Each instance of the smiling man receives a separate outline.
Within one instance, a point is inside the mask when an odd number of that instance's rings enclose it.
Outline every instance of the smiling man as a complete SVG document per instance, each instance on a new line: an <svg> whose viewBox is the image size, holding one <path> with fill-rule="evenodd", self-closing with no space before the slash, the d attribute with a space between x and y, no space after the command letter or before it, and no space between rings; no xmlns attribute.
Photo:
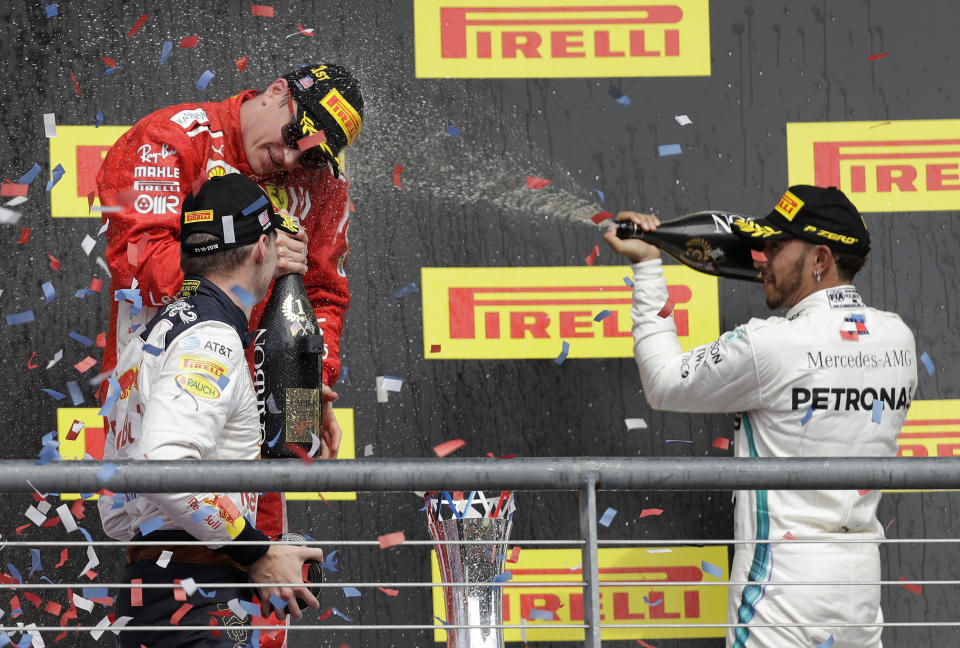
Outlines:
<svg viewBox="0 0 960 648"><path fill-rule="evenodd" d="M736 221L734 231L764 253L755 266L761 271L768 307L788 309L785 316L755 319L686 354L681 350L672 316L659 316L668 297L658 248L638 239L621 240L611 231L604 236L612 248L633 262L634 284L632 309L634 348L645 396L653 408L673 411L738 413L735 450L740 457L896 456L898 435L916 387L916 350L912 333L897 315L867 307L851 282L866 260L871 241L864 222L854 205L835 187L791 186L766 218ZM757 491L736 492L735 533L737 543L731 577L729 593L728 618L727 646L734 648L804 648L829 642L847 648L877 648L881 645L880 564L877 542L884 532L875 514L881 493L850 491ZM616 218L635 222L645 231L655 230L660 221L652 215L623 212ZM822 541L814 543L759 543L750 541L786 539ZM778 585L776 583L834 582L837 585ZM874 624L866 628L843 624Z"/></svg>

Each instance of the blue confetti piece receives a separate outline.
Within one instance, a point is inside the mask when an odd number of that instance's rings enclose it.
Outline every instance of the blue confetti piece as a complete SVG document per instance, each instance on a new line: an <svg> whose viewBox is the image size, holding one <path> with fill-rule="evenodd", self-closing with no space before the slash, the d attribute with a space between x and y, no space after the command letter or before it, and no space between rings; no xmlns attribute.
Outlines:
<svg viewBox="0 0 960 648"><path fill-rule="evenodd" d="M68 391L72 401L74 407L81 405L86 400L79 386L77 381L68 381L67 384Z"/></svg>
<svg viewBox="0 0 960 648"><path fill-rule="evenodd" d="M103 74L104 77L112 75L118 71L122 70L124 66L119 66L115 67L106 68Z"/></svg>
<svg viewBox="0 0 960 648"><path fill-rule="evenodd" d="M42 437L42 445L56 448L59 446L59 442L57 439L57 431L51 431Z"/></svg>
<svg viewBox="0 0 960 648"><path fill-rule="evenodd" d="M17 643L17 648L29 648L32 644L33 640L33 636L29 633L23 635ZM16 612L23 612L19 607Z"/></svg>
<svg viewBox="0 0 960 648"><path fill-rule="evenodd" d="M257 302L256 298L249 292L240 285L233 285L230 289L233 294L238 298L245 308L252 308Z"/></svg>
<svg viewBox="0 0 960 648"><path fill-rule="evenodd" d="M52 171L52 179L47 183L46 188L47 193L58 183L65 173L65 171L61 164L58 164Z"/></svg>
<svg viewBox="0 0 960 648"><path fill-rule="evenodd" d="M562 349L560 353L554 361L557 365L561 365L566 359L569 353L570 346L568 342L564 340L562 343Z"/></svg>
<svg viewBox="0 0 960 648"><path fill-rule="evenodd" d="M268 600L276 611L283 611L287 606L287 602L275 594L271 594Z"/></svg>
<svg viewBox="0 0 960 648"><path fill-rule="evenodd" d="M434 620L435 619L441 623L442 625L447 626L451 625L450 623L441 618L437 616L434 616Z"/></svg>
<svg viewBox="0 0 960 648"><path fill-rule="evenodd" d="M531 608L528 613L530 620L536 620L551 621L555 620L555 615L553 611L545 609Z"/></svg>
<svg viewBox="0 0 960 648"><path fill-rule="evenodd" d="M100 480L107 482L115 475L118 471L117 467L113 464L108 462L103 464L97 471L97 475Z"/></svg>
<svg viewBox="0 0 960 648"><path fill-rule="evenodd" d="M358 597L362 596L360 590L354 587L350 586L346 586L342 588L345 596L348 597Z"/></svg>
<svg viewBox="0 0 960 648"><path fill-rule="evenodd" d="M158 515L151 518L142 524L140 526L140 535L146 537L158 529L163 526L163 515Z"/></svg>
<svg viewBox="0 0 960 648"><path fill-rule="evenodd" d="M815 648L831 648L834 644L835 640L832 634L824 642L819 644L815 644Z"/></svg>
<svg viewBox="0 0 960 648"><path fill-rule="evenodd" d="M605 203L605 193L602 191L598 189L592 189L591 191L596 193L598 196L602 205Z"/></svg>
<svg viewBox="0 0 960 648"><path fill-rule="evenodd" d="M663 157L664 156L679 155L682 153L681 144L668 144L658 146L658 152L659 156Z"/></svg>
<svg viewBox="0 0 960 648"><path fill-rule="evenodd" d="M616 87L612 86L608 90L608 94L622 106L628 106L630 103L630 99Z"/></svg>
<svg viewBox="0 0 960 648"><path fill-rule="evenodd" d="M811 418L814 412L814 409L811 405L806 412L800 422L802 426L807 424Z"/></svg>
<svg viewBox="0 0 960 648"><path fill-rule="evenodd" d="M268 447L273 447L277 442L283 430L282 426L278 431L274 438L272 440L268 442Z"/></svg>
<svg viewBox="0 0 960 648"><path fill-rule="evenodd" d="M253 615L260 616L260 606L248 601L242 599L238 599L238 603L241 608L249 615Z"/></svg>
<svg viewBox="0 0 960 648"><path fill-rule="evenodd" d="M44 295L45 301L48 303L54 299L56 295L56 292L51 282L48 281L43 283L41 287Z"/></svg>
<svg viewBox="0 0 960 648"><path fill-rule="evenodd" d="M254 648L261 648L260 637L260 630L255 630L252 634L251 643Z"/></svg>
<svg viewBox="0 0 960 648"><path fill-rule="evenodd" d="M338 572L337 566L337 562L335 558L338 550L334 550L328 554L325 558L324 562L321 564L321 568L333 572Z"/></svg>
<svg viewBox="0 0 960 648"><path fill-rule="evenodd" d="M932 360L927 352L925 352L920 356L920 360L926 369L927 373L932 376L935 370ZM9 318L8 321L9 324Z"/></svg>
<svg viewBox="0 0 960 648"><path fill-rule="evenodd" d="M630 287L633 287L634 285L632 278L628 277L623 277L623 280L624 284Z"/></svg>
<svg viewBox="0 0 960 648"><path fill-rule="evenodd" d="M201 588L198 587L197 590L204 598L212 598L216 596L216 590L212 590L209 592L207 592Z"/></svg>
<svg viewBox="0 0 960 648"><path fill-rule="evenodd" d="M202 522L205 518L211 515L217 515L216 510L212 506L206 505L191 514L191 518L193 522L198 524Z"/></svg>
<svg viewBox="0 0 960 648"><path fill-rule="evenodd" d="M67 336L76 341L86 347L90 347L94 345L94 340L81 334L71 331Z"/></svg>
<svg viewBox="0 0 960 648"><path fill-rule="evenodd" d="M875 399L873 403L872 408L871 419L873 423L877 424L881 423L882 414L884 407L883 401L879 399Z"/></svg>
<svg viewBox="0 0 960 648"><path fill-rule="evenodd" d="M347 366L341 365L341 371L340 376L337 382L338 385L341 382L346 382L348 379L349 371Z"/></svg>
<svg viewBox="0 0 960 648"><path fill-rule="evenodd" d="M617 510L613 508L608 507L598 522L601 526L608 527L613 520L617 514Z"/></svg>
<svg viewBox="0 0 960 648"><path fill-rule="evenodd" d="M337 607L332 607L331 609L332 613L342 618L348 622L352 622L352 619L348 617L343 613L336 608Z"/></svg>
<svg viewBox="0 0 960 648"><path fill-rule="evenodd" d="M683 443L692 444L693 442L694 441L690 440L670 439L666 439L664 443L678 443L676 442Z"/></svg>
<svg viewBox="0 0 960 648"><path fill-rule="evenodd" d="M460 128L453 126L448 123L446 127L446 132L450 135L459 138L461 137Z"/></svg>
<svg viewBox="0 0 960 648"><path fill-rule="evenodd" d="M416 283L408 283L392 293L395 298L400 298L407 295L418 292L418 287Z"/></svg>
<svg viewBox="0 0 960 648"><path fill-rule="evenodd" d="M248 206L241 211L242 215L246 216L262 208L267 206L268 200L265 196L261 195L258 199Z"/></svg>
<svg viewBox="0 0 960 648"><path fill-rule="evenodd" d="M162 349L153 345L148 344L144 344L142 348L144 352L155 356L159 356L162 352Z"/></svg>
<svg viewBox="0 0 960 648"><path fill-rule="evenodd" d="M98 412L98 415L103 416L109 416L112 409L115 404L119 398L119 394L115 394L108 397Z"/></svg>
<svg viewBox="0 0 960 648"><path fill-rule="evenodd" d="M114 301L128 301L132 302L131 313L132 316L138 315L142 308L142 298L140 294L140 288L134 289L119 289L114 292ZM132 333L136 333L136 327L132 332ZM137 327L141 326L139 323Z"/></svg>
<svg viewBox="0 0 960 648"><path fill-rule="evenodd" d="M600 312L594 317L594 321L598 322L602 321L613 314L610 311L605 309Z"/></svg>
<svg viewBox="0 0 960 648"><path fill-rule="evenodd" d="M717 578L723 578L723 570L719 567L711 563L706 561L702 561L701 566L703 571Z"/></svg>
<svg viewBox="0 0 960 648"><path fill-rule="evenodd" d="M493 582L497 583L502 582L507 582L513 579L513 575L511 571L507 570L502 573L495 576Z"/></svg>
<svg viewBox="0 0 960 648"><path fill-rule="evenodd" d="M126 503L125 497L121 497L121 494L117 493L113 496L112 501L111 510L116 510L124 507Z"/></svg>
<svg viewBox="0 0 960 648"><path fill-rule="evenodd" d="M97 114L96 115L96 123L95 128L99 128L102 124L104 118L102 110L98 110Z"/></svg>
<svg viewBox="0 0 960 648"><path fill-rule="evenodd" d="M35 162L32 168L26 173L17 180L18 184L29 184L42 172L42 168L39 164Z"/></svg>
<svg viewBox="0 0 960 648"><path fill-rule="evenodd" d="M91 542L93 541L91 535L84 527L78 526L77 528L85 538L87 542Z"/></svg>
<svg viewBox="0 0 960 648"><path fill-rule="evenodd" d="M89 599L102 599L108 597L108 592L107 588L103 587L91 587L89 588L82 588L82 597Z"/></svg>
<svg viewBox="0 0 960 648"><path fill-rule="evenodd" d="M95 294L95 292L87 288L79 288L75 293L74 297L82 299L89 295Z"/></svg>
<svg viewBox="0 0 960 648"><path fill-rule="evenodd" d="M164 65L167 60L172 52L173 46L172 41L163 41L161 53L159 63L160 66Z"/></svg>
<svg viewBox="0 0 960 648"><path fill-rule="evenodd" d="M617 103L624 107L629 106L631 102L630 98L624 94L616 99Z"/></svg>
<svg viewBox="0 0 960 648"><path fill-rule="evenodd" d="M38 454L39 459L35 463L35 465L43 465L55 461L59 461L60 456L56 448L45 447Z"/></svg>
<svg viewBox="0 0 960 648"><path fill-rule="evenodd" d="M30 549L31 559L31 570L28 576L32 575L34 573L40 571L44 571L41 562L41 558L39 549L32 548Z"/></svg>
<svg viewBox="0 0 960 648"><path fill-rule="evenodd" d="M6 321L8 325L16 325L34 321L34 313L31 309L23 312L10 314L6 315Z"/></svg>
<svg viewBox="0 0 960 648"><path fill-rule="evenodd" d="M49 395L58 401L64 399L65 395L52 389L46 388L41 388L41 391Z"/></svg>
<svg viewBox="0 0 960 648"><path fill-rule="evenodd" d="M53 4L46 5L45 9L47 18L51 18L58 15L58 8L56 4L52 3Z"/></svg>
<svg viewBox="0 0 960 648"><path fill-rule="evenodd" d="M207 69L202 74L196 84L196 87L201 90L206 91L208 86L210 82L215 76L213 72Z"/></svg>
<svg viewBox="0 0 960 648"><path fill-rule="evenodd" d="M645 604L646 604L651 607L655 607L663 603L665 599L661 598L654 602L650 601L647 596L643 596L642 598Z"/></svg>
<svg viewBox="0 0 960 648"><path fill-rule="evenodd" d="M217 381L218 387L222 390L226 388L230 381L230 378L223 374Z"/></svg>
<svg viewBox="0 0 960 648"><path fill-rule="evenodd" d="M5 632L0 632L0 648L2 648L11 644L10 636ZM11 610L12 614L16 617L17 612L22 612L19 608L16 610Z"/></svg>
<svg viewBox="0 0 960 648"><path fill-rule="evenodd" d="M54 583L51 579L46 576L42 576L41 575L40 580L43 581L50 583L51 585L55 585L57 583Z"/></svg>
<svg viewBox="0 0 960 648"><path fill-rule="evenodd" d="M11 574L17 581L17 582L22 583L22 578L20 573L18 569L11 563L7 563L6 565Z"/></svg>

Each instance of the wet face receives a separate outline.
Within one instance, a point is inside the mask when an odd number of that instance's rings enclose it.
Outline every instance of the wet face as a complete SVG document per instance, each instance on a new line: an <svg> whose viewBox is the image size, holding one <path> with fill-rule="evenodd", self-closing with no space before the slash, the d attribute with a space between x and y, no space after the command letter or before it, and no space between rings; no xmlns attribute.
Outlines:
<svg viewBox="0 0 960 648"><path fill-rule="evenodd" d="M798 302L810 292L809 278L813 275L811 255L814 246L799 239L775 239L767 242L763 250L766 260L755 263L755 267L761 271L767 306L771 309L790 308Z"/></svg>
<svg viewBox="0 0 960 648"><path fill-rule="evenodd" d="M300 153L295 144L293 148L288 145L289 131L286 127L294 120L298 103L289 99L285 79L278 79L262 93L244 104L241 123L243 145L248 163L255 174L259 176L266 176L280 172L291 171L300 166Z"/></svg>

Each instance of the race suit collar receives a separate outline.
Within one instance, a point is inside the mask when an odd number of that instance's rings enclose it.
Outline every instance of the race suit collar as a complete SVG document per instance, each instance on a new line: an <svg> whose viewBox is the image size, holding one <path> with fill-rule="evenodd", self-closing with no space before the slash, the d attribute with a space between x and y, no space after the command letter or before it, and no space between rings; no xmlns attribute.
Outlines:
<svg viewBox="0 0 960 648"><path fill-rule="evenodd" d="M243 343L244 349L248 346L253 336L248 330L248 322L247 317L241 309L217 285L203 277L195 275L186 275L178 295L178 299L191 299L194 303L205 301L207 306L205 319L217 319L233 327Z"/></svg>
<svg viewBox="0 0 960 648"><path fill-rule="evenodd" d="M856 288L851 283L819 290L809 295L800 301L789 310L786 315L787 319L792 320L809 310L825 308L861 308L866 307Z"/></svg>
<svg viewBox="0 0 960 648"><path fill-rule="evenodd" d="M242 137L241 110L242 104L258 95L260 91L249 89L240 92L233 96L221 102L221 128L225 135L224 141L237 143L233 147L233 158L231 162L242 174L251 177L255 176L248 163Z"/></svg>

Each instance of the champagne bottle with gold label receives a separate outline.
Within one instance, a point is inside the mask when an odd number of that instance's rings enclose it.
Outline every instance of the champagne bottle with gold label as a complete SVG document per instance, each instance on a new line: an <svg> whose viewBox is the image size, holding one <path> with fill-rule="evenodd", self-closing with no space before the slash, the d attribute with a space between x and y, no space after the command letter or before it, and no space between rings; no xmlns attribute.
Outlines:
<svg viewBox="0 0 960 648"><path fill-rule="evenodd" d="M668 222L664 222L653 232L644 232L632 221L620 221L616 223L616 233L619 239L639 238L657 246L684 264L703 273L734 279L760 281L760 273L754 266L754 256L748 243L733 233L731 223L736 219L750 220L754 219L733 213L717 211L703 211L686 215Z"/></svg>
<svg viewBox="0 0 960 648"><path fill-rule="evenodd" d="M254 340L254 381L257 393L261 430L262 456L268 458L287 458L298 456L287 446L293 444L309 451L315 435L320 438L320 426L323 344L323 335L319 328L301 276L297 274L287 274L276 279Z"/></svg>

